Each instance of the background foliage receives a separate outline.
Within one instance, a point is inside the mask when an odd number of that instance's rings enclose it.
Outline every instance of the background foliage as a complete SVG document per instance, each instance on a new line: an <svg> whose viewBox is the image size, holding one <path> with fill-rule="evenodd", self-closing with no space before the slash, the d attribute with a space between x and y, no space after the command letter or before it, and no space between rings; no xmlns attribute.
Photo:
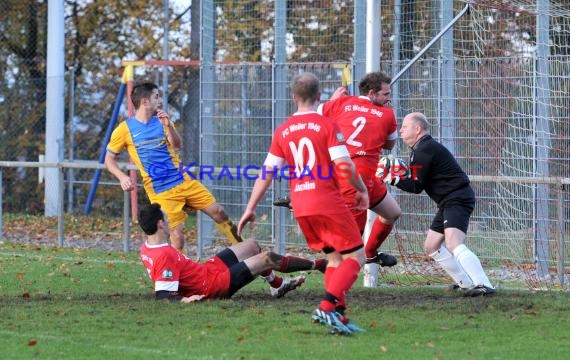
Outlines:
<svg viewBox="0 0 570 360"><path fill-rule="evenodd" d="M65 0L65 62L67 84L74 83L74 97L66 99L66 136L63 150L66 158L96 160L101 152L101 141L111 114L119 85L122 60L161 59L164 34L163 0L132 0L127 3L119 0ZM0 104L5 111L0 112L0 160L36 161L44 151L46 75L47 0L3 0L0 5ZM353 58L354 44L353 28L354 2L350 0L287 0L287 62L349 62ZM220 0L214 2L216 9L215 60L223 62L271 62L274 54L274 35L275 2L270 1ZM496 1L483 0L474 2L481 9L489 8L489 20L479 25L463 19L455 29L454 55L458 58L496 57L511 56L526 50L523 44L534 44L536 20L533 12L536 2L521 2L519 8ZM402 0L400 9L402 29L395 29L395 1L382 1L382 60L386 65L396 54L403 63L412 58L439 30L438 5L431 1ZM168 96L169 110L180 121L178 125L184 136L183 159L197 162L199 151L199 66L170 67ZM200 1L182 2L169 1L169 60L199 60L200 38ZM17 185L4 195L7 211L42 212L42 187L36 183L36 169L19 169L5 172L5 183ZM550 11L561 15L551 18L551 55L570 55L570 26L566 6L553 3ZM162 69L158 67L138 68L136 78L160 82ZM77 171L74 175L78 181L89 182L93 175L92 171ZM110 211L107 191L103 188L98 208ZM399 49L392 49L395 31L400 31L401 41ZM87 191L87 185L77 190L77 206L83 202L81 194ZM426 54L426 59L439 57L436 46ZM563 147L556 145L555 157L565 156ZM465 2L455 1L456 12L464 6ZM69 113L71 101L74 106L74 118L70 119ZM568 131L562 126L553 132L564 134ZM477 26L485 26L485 32L475 31ZM102 180L115 180L105 173ZM476 39L484 33L486 39ZM73 140L67 136L73 130Z"/></svg>

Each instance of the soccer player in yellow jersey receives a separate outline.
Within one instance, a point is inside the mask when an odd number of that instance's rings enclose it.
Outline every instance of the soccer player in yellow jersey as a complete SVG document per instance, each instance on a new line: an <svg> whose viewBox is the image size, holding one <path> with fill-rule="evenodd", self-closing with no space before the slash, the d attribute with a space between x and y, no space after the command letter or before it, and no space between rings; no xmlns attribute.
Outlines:
<svg viewBox="0 0 570 360"><path fill-rule="evenodd" d="M118 125L113 132L107 148L105 163L108 170L120 181L121 187L125 192L135 190L130 177L119 168L116 158L125 148L141 173L144 187L151 203L159 203L169 219L172 246L182 251L185 240L183 229L187 215L183 208L187 206L204 212L215 221L220 231L234 244L242 242L224 209L206 187L198 181L179 169L180 161L178 154L181 144L181 138L166 112L162 111L163 100L157 84L152 83L142 83L134 86L131 97L137 113Z"/></svg>

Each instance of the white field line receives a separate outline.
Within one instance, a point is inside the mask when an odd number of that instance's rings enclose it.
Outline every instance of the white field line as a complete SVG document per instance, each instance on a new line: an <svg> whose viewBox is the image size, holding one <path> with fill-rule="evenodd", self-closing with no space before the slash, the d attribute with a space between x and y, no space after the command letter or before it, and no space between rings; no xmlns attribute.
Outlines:
<svg viewBox="0 0 570 360"><path fill-rule="evenodd" d="M4 252L0 251L0 257L5 258L17 257L21 257L27 259L45 260L50 258L50 260L73 261L100 263L128 264L140 264L140 261L136 260L112 259L105 260L103 259L94 259L83 256L73 257L68 256L46 255L31 254L25 253L8 252Z"/></svg>

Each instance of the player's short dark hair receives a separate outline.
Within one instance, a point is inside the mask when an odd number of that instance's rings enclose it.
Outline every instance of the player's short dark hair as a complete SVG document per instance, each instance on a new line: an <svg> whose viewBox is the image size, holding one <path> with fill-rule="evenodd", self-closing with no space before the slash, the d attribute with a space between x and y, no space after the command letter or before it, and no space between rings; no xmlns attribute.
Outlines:
<svg viewBox="0 0 570 360"><path fill-rule="evenodd" d="M379 72L372 72L367 74L363 77L359 83L359 87L360 95L367 95L370 90L377 92L381 90L383 83L391 84L391 78L386 74L382 72L378 71Z"/></svg>
<svg viewBox="0 0 570 360"><path fill-rule="evenodd" d="M143 231L148 235L152 235L156 233L158 229L158 223L160 220L164 220L164 215L159 204L153 203L154 204L146 205L142 206L139 210L138 217L139 224Z"/></svg>
<svg viewBox="0 0 570 360"><path fill-rule="evenodd" d="M295 76L292 81L291 86L292 93L300 99L304 101L311 100L314 102L318 101L319 96L320 92L320 85L319 81L315 75L308 72L306 72Z"/></svg>
<svg viewBox="0 0 570 360"><path fill-rule="evenodd" d="M131 100L135 108L140 107L141 101L144 98L150 98L154 90L160 88L155 83L149 82L142 82L144 83L136 84L133 88L131 95Z"/></svg>

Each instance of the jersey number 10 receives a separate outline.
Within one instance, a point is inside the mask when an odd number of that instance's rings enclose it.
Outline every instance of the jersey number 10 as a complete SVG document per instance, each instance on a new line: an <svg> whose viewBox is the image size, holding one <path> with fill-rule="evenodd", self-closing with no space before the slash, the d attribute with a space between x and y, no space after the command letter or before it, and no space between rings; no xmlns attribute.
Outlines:
<svg viewBox="0 0 570 360"><path fill-rule="evenodd" d="M315 166L316 156L313 144L309 138L304 137L300 139L298 144L296 144L292 141L289 142L289 146L294 160L295 166L295 170L297 177L300 177L304 170L306 174L307 167L310 171ZM305 149L309 159L305 159Z"/></svg>

